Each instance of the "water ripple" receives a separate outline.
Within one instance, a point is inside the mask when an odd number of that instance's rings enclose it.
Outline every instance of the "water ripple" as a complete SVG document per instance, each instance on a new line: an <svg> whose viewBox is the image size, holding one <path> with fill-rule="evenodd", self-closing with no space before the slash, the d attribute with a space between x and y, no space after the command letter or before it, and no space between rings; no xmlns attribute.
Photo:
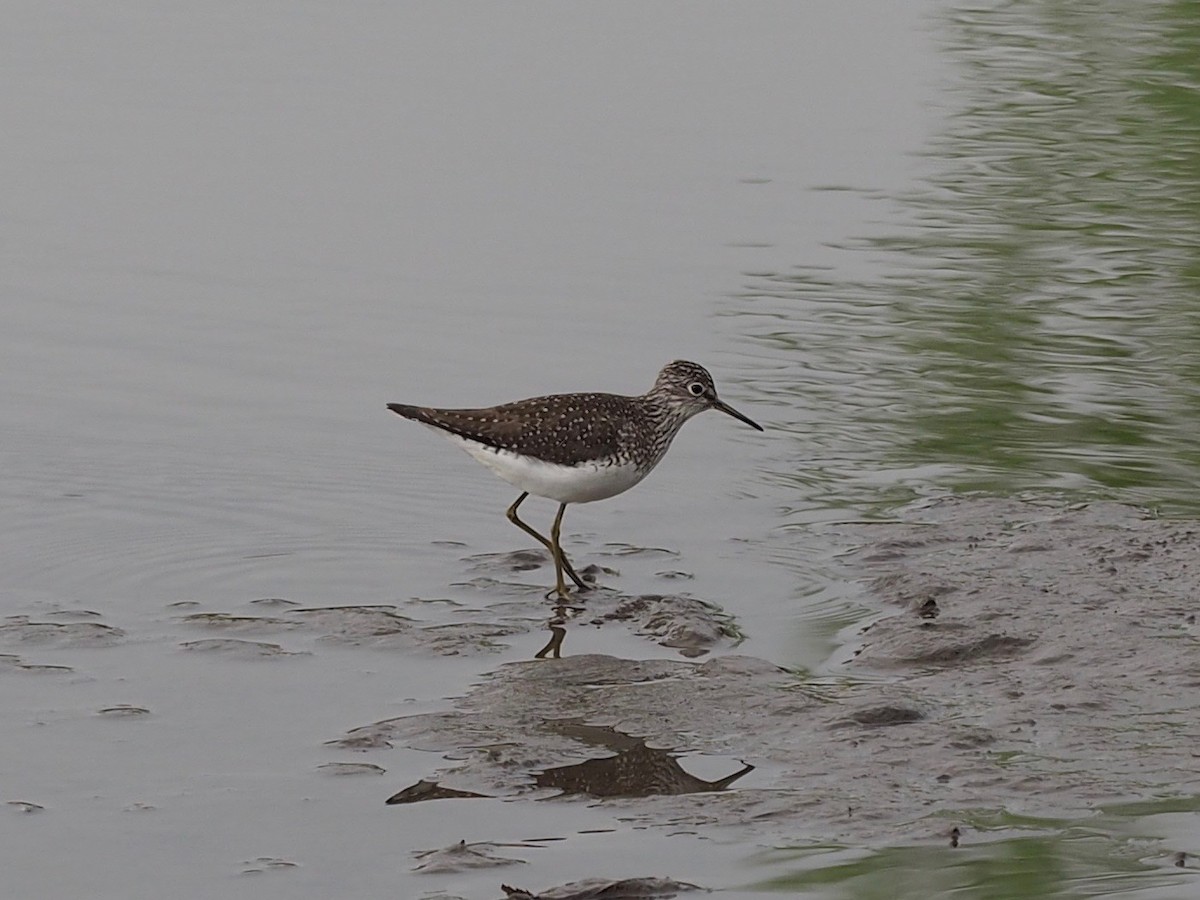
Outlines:
<svg viewBox="0 0 1200 900"><path fill-rule="evenodd" d="M918 495L950 489L1008 492L1036 489L1107 495L1192 512L1200 510L1200 457L1193 438L1200 401L1200 205L1200 31L1184 13L1153 3L1131 10L1109 2L1106 15L1027 3L947 10L941 49L958 71L946 125L921 151L922 181L887 198L888 216L876 232L838 243L840 264L751 272L723 308L745 339L741 390L781 409L788 446L765 464L767 481L793 487L792 519L821 518L831 509L880 510Z"/></svg>

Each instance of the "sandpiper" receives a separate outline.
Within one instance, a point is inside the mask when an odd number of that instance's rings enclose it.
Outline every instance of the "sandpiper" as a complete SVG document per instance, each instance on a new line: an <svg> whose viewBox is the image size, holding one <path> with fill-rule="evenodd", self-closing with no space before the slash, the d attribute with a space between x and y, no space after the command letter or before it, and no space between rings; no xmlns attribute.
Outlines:
<svg viewBox="0 0 1200 900"><path fill-rule="evenodd" d="M761 426L719 399L710 372L694 362L674 361L662 368L651 390L637 397L602 393L577 393L542 396L482 409L444 409L392 403L387 409L421 423L455 443L522 493L507 510L507 518L551 552L557 581L552 592L568 598L564 573L581 589L587 588L564 555L560 543L562 517L568 504L597 501L617 495L636 485L660 462L681 426L694 415L715 408L761 431ZM548 539L517 517L517 509L530 493L560 502Z"/></svg>

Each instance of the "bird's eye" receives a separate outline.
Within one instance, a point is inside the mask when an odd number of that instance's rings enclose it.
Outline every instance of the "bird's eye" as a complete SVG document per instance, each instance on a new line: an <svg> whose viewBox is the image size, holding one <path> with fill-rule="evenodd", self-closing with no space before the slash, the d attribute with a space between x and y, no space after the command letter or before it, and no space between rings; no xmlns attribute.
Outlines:
<svg viewBox="0 0 1200 900"><path fill-rule="evenodd" d="M701 396L704 392L705 389L703 384L699 382L692 382L688 388L689 392L694 396Z"/></svg>

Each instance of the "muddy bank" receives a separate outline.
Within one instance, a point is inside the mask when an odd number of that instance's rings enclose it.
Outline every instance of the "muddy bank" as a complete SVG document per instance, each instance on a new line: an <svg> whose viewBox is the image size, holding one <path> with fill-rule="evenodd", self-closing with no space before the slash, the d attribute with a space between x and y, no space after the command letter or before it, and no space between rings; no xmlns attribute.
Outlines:
<svg viewBox="0 0 1200 900"><path fill-rule="evenodd" d="M442 656L483 656L508 650L515 645L546 656L557 655L570 632L618 626L687 658L702 657L717 649L734 647L742 638L733 617L713 603L680 592L628 594L604 585L604 580L619 573L608 567L592 566L580 570L590 589L578 593L578 601L554 604L546 601L547 586L537 579L547 579L548 556L540 551L518 551L471 556L465 560L473 577L463 584L487 599L479 606L416 598L404 603L363 604L308 607L280 597L251 600L236 612L204 610L194 600L171 604L185 626L223 635L185 642L183 648L249 658L293 655L278 644L249 638L299 632L315 635L319 641L355 647ZM99 623L55 624L24 620L0 626L0 641L35 643L112 639ZM629 548L624 555L668 552ZM0 664L19 665L17 658Z"/></svg>
<svg viewBox="0 0 1200 900"><path fill-rule="evenodd" d="M333 742L346 749L381 751L392 744L441 752L446 764L424 776L450 790L497 798L562 801L567 793L597 798L630 823L682 830L731 827L750 834L838 840L946 840L955 826L970 840L975 826L997 813L1055 820L1081 817L1102 805L1135 799L1196 794L1200 784L1200 525L1159 520L1131 507L1102 503L1085 506L962 498L910 508L896 522L838 527L848 577L867 583L883 614L861 633L861 646L838 680L817 685L759 659L729 655L700 662L583 656L503 665L448 712L395 718L363 726ZM633 767L649 770L648 787L606 793L583 782L546 779L547 770L621 755L617 745L581 739L580 727L605 729L661 756L638 756ZM719 771L707 789L665 771L711 756L732 775L747 765L758 769L743 782L726 782ZM379 798L404 794L398 783Z"/></svg>

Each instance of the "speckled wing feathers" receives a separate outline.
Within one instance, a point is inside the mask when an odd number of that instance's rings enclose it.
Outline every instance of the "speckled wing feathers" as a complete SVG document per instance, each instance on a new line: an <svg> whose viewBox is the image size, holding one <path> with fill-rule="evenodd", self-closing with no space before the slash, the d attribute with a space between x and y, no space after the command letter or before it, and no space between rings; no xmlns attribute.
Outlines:
<svg viewBox="0 0 1200 900"><path fill-rule="evenodd" d="M633 398L606 393L576 393L533 398L484 409L443 409L389 403L389 409L405 417L493 447L563 465L576 465L600 459L618 459L621 447L628 446L631 431L650 430L643 412Z"/></svg>

